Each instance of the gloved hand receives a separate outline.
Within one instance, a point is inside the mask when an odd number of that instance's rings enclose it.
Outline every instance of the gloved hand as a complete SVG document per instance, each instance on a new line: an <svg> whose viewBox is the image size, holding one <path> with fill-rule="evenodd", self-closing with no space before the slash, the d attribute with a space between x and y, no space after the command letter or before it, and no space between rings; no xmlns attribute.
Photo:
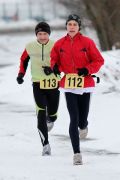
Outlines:
<svg viewBox="0 0 120 180"><path fill-rule="evenodd" d="M89 73L88 69L86 68L77 68L78 72L79 77L80 76L84 76L83 77L88 75Z"/></svg>
<svg viewBox="0 0 120 180"><path fill-rule="evenodd" d="M44 73L47 75L49 75L53 72L51 68L48 66L42 66L43 70L44 68Z"/></svg>
<svg viewBox="0 0 120 180"><path fill-rule="evenodd" d="M19 84L21 84L25 81L23 80L24 74L23 73L19 73L17 78L16 79L18 83Z"/></svg>
<svg viewBox="0 0 120 180"><path fill-rule="evenodd" d="M53 68L53 72L57 78L57 75L60 75L60 72L57 64L55 64Z"/></svg>

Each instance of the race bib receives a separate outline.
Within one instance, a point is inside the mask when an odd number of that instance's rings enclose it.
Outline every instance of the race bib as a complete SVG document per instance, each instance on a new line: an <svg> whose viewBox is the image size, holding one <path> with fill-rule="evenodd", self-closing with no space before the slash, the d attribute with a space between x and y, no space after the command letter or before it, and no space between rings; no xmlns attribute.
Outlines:
<svg viewBox="0 0 120 180"><path fill-rule="evenodd" d="M76 74L67 74L65 78L65 88L75 89L76 88L83 88L84 86L84 77L80 76L79 76Z"/></svg>
<svg viewBox="0 0 120 180"><path fill-rule="evenodd" d="M54 89L58 87L58 80L54 78L50 79L41 79L40 82L40 89Z"/></svg>

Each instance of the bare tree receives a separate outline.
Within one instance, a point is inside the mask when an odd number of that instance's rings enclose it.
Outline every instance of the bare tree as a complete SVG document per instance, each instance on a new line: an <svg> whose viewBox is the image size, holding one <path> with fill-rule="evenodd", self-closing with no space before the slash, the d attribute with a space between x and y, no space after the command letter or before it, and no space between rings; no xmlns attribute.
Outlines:
<svg viewBox="0 0 120 180"><path fill-rule="evenodd" d="M99 1L93 0L83 0L85 5L86 9L88 15L92 21L93 25L95 28L97 32L100 42L101 46L103 50L107 50L112 49L112 46L118 41L120 41L120 36L118 40L118 35L120 31L118 28L119 22L117 19L119 12L120 4L120 0L117 1L113 0L103 0Z"/></svg>
<svg viewBox="0 0 120 180"><path fill-rule="evenodd" d="M113 46L120 43L120 19L119 21L120 13L120 0L79 0L71 0L73 1L67 0L59 0L59 2L65 5L69 11L70 12L76 13L80 15L83 15L92 21L92 24L95 29L96 29L102 50L108 50L112 49Z"/></svg>

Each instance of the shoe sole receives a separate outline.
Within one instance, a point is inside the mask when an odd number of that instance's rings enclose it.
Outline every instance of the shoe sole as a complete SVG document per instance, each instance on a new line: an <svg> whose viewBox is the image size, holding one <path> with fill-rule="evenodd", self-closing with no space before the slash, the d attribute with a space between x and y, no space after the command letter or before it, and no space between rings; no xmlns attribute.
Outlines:
<svg viewBox="0 0 120 180"><path fill-rule="evenodd" d="M43 155L42 153L42 156L51 156L51 154L45 154Z"/></svg>
<svg viewBox="0 0 120 180"><path fill-rule="evenodd" d="M73 163L73 165L83 165L83 162L79 162L77 163Z"/></svg>
<svg viewBox="0 0 120 180"><path fill-rule="evenodd" d="M86 138L88 134L85 133L85 134L80 135L80 139L86 139Z"/></svg>

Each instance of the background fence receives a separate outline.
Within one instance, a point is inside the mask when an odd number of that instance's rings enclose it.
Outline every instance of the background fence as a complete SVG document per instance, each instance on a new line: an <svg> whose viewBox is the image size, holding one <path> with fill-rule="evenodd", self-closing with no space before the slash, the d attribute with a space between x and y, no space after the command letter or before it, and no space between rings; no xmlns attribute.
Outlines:
<svg viewBox="0 0 120 180"><path fill-rule="evenodd" d="M14 21L30 19L34 19L39 21L40 20L49 20L53 18L62 17L64 16L65 12L65 11L64 7L60 5L54 1L49 1L49 3L33 2L24 2L8 3L4 2L0 4L0 19L7 21L13 20Z"/></svg>

